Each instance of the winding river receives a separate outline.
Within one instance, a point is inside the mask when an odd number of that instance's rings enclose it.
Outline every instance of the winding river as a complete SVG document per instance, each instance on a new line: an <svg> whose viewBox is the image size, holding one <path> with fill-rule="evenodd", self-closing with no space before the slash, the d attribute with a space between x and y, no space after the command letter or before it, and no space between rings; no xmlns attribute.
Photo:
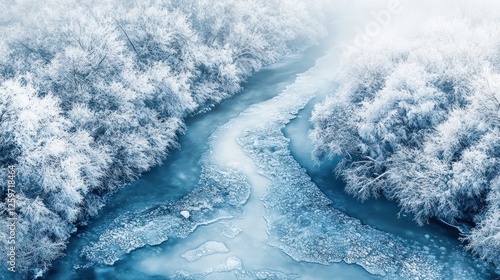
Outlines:
<svg viewBox="0 0 500 280"><path fill-rule="evenodd" d="M70 241L66 256L57 261L45 279L385 279L490 279L493 275L490 267L464 252L456 231L434 222L419 228L406 214L399 215L397 204L383 199L360 202L343 193L344 184L333 175L336 160L317 166L311 159L312 146L307 136L312 106L336 87L330 70L338 65L338 46L330 40L264 68L249 79L241 93L218 105L210 112L187 119L188 132L179 138L181 149L172 152L164 163L145 174L138 180L122 188L113 195L100 214L79 230Z"/></svg>

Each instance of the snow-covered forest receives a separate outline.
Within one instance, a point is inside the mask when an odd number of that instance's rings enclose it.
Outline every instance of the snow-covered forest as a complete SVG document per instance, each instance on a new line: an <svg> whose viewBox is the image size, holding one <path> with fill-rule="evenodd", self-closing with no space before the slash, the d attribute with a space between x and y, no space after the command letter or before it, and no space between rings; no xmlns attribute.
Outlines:
<svg viewBox="0 0 500 280"><path fill-rule="evenodd" d="M186 117L208 110L215 104L239 91L242 83L251 74L265 65L313 44L326 34L324 18L329 8L320 1L308 2L298 0L235 0L213 1L206 0L146 1L48 1L1 1L0 20L0 177L7 178L9 164L15 164L17 171L17 209L19 216L17 231L17 267L23 273L34 275L47 269L55 259L63 254L68 239L78 225L97 213L105 202L105 195L119 186L132 180L164 160L170 150L177 147L176 136L186 130L183 121ZM0 228L0 255L7 256L7 185L0 184Z"/></svg>
<svg viewBox="0 0 500 280"><path fill-rule="evenodd" d="M309 133L315 145L314 157L319 161L338 156L342 159L336 170L346 182L346 191L362 200L382 196L398 201L403 212L411 212L418 223L423 224L434 217L461 229L468 248L482 258L500 266L500 34L498 18L464 16L463 10L460 15L434 17L423 21L409 34L393 33L346 57L336 76L340 87L315 108L312 119L315 128Z"/></svg>
<svg viewBox="0 0 500 280"><path fill-rule="evenodd" d="M500 275L500 20L496 0L355 0L83 0L0 0L0 280L14 279L332 279L489 279Z"/></svg>

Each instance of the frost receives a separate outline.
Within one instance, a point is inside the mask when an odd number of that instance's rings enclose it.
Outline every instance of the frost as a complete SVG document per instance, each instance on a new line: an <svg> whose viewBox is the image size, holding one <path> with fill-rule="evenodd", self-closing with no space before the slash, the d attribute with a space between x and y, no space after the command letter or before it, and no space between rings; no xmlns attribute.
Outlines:
<svg viewBox="0 0 500 280"><path fill-rule="evenodd" d="M190 262L193 262L205 256L214 254L219 253L224 253L229 251L229 250L224 243L215 241L208 241L197 248L189 251L188 251L180 256Z"/></svg>

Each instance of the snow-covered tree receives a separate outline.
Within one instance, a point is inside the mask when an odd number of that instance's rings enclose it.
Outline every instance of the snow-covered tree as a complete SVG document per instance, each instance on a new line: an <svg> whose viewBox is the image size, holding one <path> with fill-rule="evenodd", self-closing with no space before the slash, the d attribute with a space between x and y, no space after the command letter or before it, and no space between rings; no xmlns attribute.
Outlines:
<svg viewBox="0 0 500 280"><path fill-rule="evenodd" d="M346 180L348 192L362 199L382 195L398 201L404 211L413 213L416 221L423 224L432 216L454 225L469 223L475 228L465 232L470 248L480 256L499 265L500 239L498 232L498 198L498 185L500 150L500 103L499 70L497 66L500 59L499 45L500 28L487 22L455 19L451 20L436 18L423 23L422 30L413 37L398 37L386 42L381 42L347 58L339 75L339 89L314 109L312 121L315 127L311 134L315 147L314 155L319 160L327 157L342 156L342 161L336 171Z"/></svg>

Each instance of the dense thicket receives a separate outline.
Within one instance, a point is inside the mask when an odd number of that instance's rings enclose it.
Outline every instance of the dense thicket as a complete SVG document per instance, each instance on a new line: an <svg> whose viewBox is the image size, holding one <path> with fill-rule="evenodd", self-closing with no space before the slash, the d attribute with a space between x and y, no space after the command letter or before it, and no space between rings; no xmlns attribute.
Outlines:
<svg viewBox="0 0 500 280"><path fill-rule="evenodd" d="M165 158L169 149L176 147L176 135L184 129L182 119L205 110L238 91L242 80L262 66L313 43L325 33L321 20L327 8L318 1L306 3L300 0L213 0L115 1L47 1L3 1L0 15L0 156L0 180L6 182L8 164L14 164L17 169L17 210L19 217L17 228L17 269L32 276L47 269L52 261L62 254L67 240L78 222L94 215L103 204L103 195L124 182L132 180ZM0 190L0 253L3 267L7 256L6 185L1 183Z"/></svg>
<svg viewBox="0 0 500 280"><path fill-rule="evenodd" d="M348 57L340 71L338 79L340 86L328 99L314 109L312 121L315 127L310 134L315 145L315 155L318 160L326 157L341 156L342 160L337 170L347 183L346 190L361 199L382 195L398 201L404 211L413 213L417 222L423 223L433 216L452 224L471 223L475 226L465 234L469 247L481 257L500 267L500 59L500 31L498 23L474 22L467 20L432 19L421 25L421 31L413 36L400 36L378 43Z"/></svg>

